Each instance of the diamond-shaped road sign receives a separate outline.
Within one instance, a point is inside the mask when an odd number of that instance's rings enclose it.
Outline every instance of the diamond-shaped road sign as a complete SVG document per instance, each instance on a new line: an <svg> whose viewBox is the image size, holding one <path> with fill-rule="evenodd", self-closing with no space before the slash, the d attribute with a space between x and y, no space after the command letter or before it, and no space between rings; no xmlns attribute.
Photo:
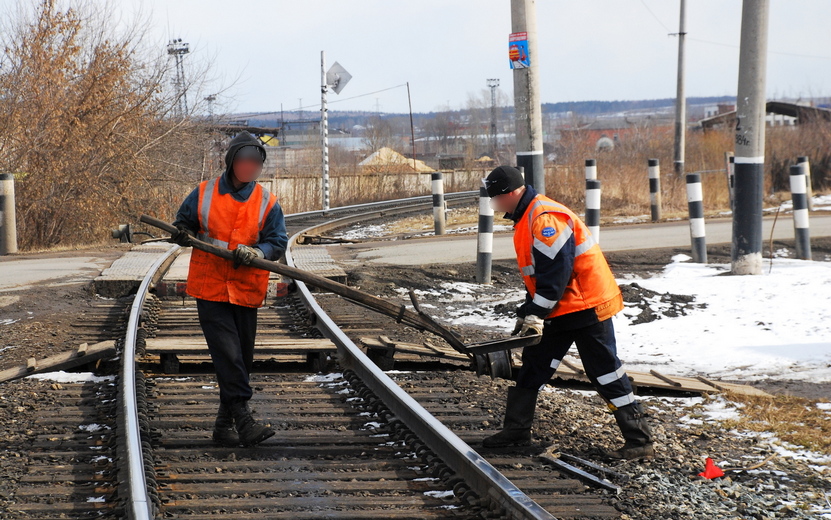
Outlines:
<svg viewBox="0 0 831 520"><path fill-rule="evenodd" d="M326 82L337 95L342 90L352 77L338 62L335 62L327 72L326 75Z"/></svg>

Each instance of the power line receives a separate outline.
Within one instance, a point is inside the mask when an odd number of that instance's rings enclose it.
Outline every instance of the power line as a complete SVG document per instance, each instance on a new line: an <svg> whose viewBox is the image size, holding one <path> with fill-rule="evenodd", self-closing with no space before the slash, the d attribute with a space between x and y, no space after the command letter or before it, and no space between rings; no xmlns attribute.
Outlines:
<svg viewBox="0 0 831 520"><path fill-rule="evenodd" d="M664 24L658 17L648 6L645 2L644 0L640 0L643 5L645 8L662 27L669 33L671 32L671 29Z"/></svg>
<svg viewBox="0 0 831 520"><path fill-rule="evenodd" d="M775 51L770 51L769 49L768 54L782 55L787 56L809 58L818 59L831 60L831 56L827 56L811 55L795 53ZM730 44L688 37L688 39L697 42L726 47L734 48L738 49L739 45Z"/></svg>
<svg viewBox="0 0 831 520"><path fill-rule="evenodd" d="M831 60L831 56L812 55L795 53L774 51L768 50L768 54L807 58L829 60ZM668 32L670 36L677 36L677 33L671 31L653 11L649 7L644 0L640 0L641 3L654 19ZM694 38L687 36L688 40L714 45L739 49L739 45L730 44Z"/></svg>
<svg viewBox="0 0 831 520"><path fill-rule="evenodd" d="M407 86L407 83L394 86L371 92L367 93L346 98L340 98L334 101L331 101L330 104L355 99L372 95L390 90Z"/></svg>
<svg viewBox="0 0 831 520"><path fill-rule="evenodd" d="M367 93L345 98L341 98L332 101L328 101L328 104L332 104L368 96L402 87L406 87L407 83L401 84ZM275 112L262 112L243 114L237 117L263 116L264 115L276 114L280 112L273 111ZM302 110L310 108L319 108L319 105L308 105L306 106L300 106L297 110Z"/></svg>

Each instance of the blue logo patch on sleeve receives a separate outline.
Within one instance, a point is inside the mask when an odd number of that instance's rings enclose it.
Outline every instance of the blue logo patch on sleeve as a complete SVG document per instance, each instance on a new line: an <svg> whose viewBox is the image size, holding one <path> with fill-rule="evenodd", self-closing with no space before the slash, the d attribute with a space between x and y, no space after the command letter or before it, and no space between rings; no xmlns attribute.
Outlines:
<svg viewBox="0 0 831 520"><path fill-rule="evenodd" d="M555 228L551 227L544 227L541 232L544 237L550 237L554 236L557 232Z"/></svg>

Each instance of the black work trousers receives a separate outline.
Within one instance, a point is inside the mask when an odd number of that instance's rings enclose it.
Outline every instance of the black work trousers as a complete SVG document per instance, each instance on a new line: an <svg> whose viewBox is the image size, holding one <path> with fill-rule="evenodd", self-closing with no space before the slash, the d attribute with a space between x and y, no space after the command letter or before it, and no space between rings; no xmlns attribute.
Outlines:
<svg viewBox="0 0 831 520"><path fill-rule="evenodd" d="M616 353L616 344L612 318L574 330L561 330L546 322L541 342L536 345L525 347L522 354L522 366L518 374L516 387L540 390L552 377L572 344L576 344L586 374L601 396L618 408L634 403L634 396L630 382Z"/></svg>
<svg viewBox="0 0 831 520"><path fill-rule="evenodd" d="M246 307L224 302L218 302L196 299L199 319L215 369L220 390L220 401L227 406L235 401L248 400L254 395L248 379L252 370L257 320L257 308Z"/></svg>

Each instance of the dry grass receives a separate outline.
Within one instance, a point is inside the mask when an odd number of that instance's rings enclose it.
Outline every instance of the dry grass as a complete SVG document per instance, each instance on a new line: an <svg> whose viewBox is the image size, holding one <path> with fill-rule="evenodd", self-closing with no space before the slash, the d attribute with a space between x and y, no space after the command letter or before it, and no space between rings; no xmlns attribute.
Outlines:
<svg viewBox="0 0 831 520"><path fill-rule="evenodd" d="M643 128L610 151L596 151L587 145L588 141L578 135L562 141L557 162L546 167L546 191L548 195L579 211L584 205L585 159L595 158L597 162L598 179L602 182L602 201L601 216L635 216L649 213L649 198L647 160L651 158L660 159L663 218L687 217L686 181L676 176L673 170L673 136L664 129ZM831 124L811 122L796 127L769 127L766 133L766 158L764 184L765 205L775 205L790 198L789 185L789 167L796 162L797 156L806 155L810 158L813 189L819 193L831 186L831 153L828 146L831 141ZM701 172L705 214L710 215L729 210L729 194L727 181L725 152L733 151L733 133L731 129L724 131L688 132L686 143L685 172Z"/></svg>
<svg viewBox="0 0 831 520"><path fill-rule="evenodd" d="M827 455L831 455L831 415L828 411L817 408L817 402L828 402L827 398L818 400L784 395L779 395L769 398L728 393L726 397L731 401L743 405L740 411L741 419L724 421L724 427L760 432L772 432L781 440Z"/></svg>

